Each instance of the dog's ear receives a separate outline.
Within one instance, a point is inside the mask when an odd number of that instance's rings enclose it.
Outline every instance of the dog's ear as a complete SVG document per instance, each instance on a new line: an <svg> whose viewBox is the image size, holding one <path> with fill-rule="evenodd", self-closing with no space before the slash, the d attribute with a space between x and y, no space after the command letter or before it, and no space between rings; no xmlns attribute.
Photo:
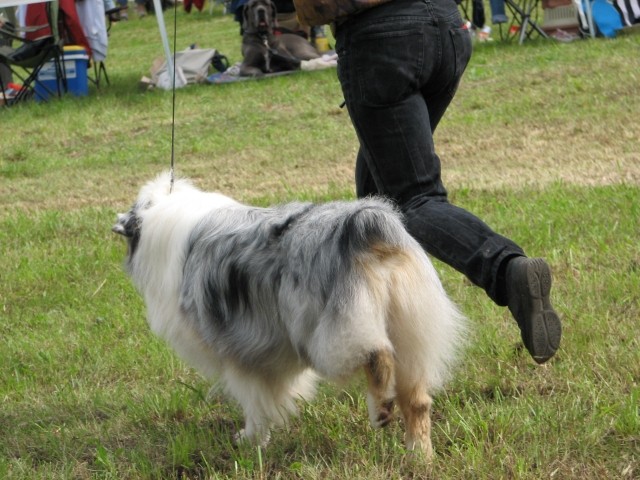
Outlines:
<svg viewBox="0 0 640 480"><path fill-rule="evenodd" d="M272 14L272 18L271 18L273 26L277 26L277 8L275 3L271 0L269 0L269 2Z"/></svg>
<svg viewBox="0 0 640 480"><path fill-rule="evenodd" d="M248 4L245 4L242 8L242 30L243 32L248 30L250 26L249 21L249 11Z"/></svg>

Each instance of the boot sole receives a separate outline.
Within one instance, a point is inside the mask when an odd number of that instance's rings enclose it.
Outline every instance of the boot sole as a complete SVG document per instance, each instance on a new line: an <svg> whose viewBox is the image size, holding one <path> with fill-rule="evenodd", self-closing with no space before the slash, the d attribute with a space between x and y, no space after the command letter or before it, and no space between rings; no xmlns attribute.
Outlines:
<svg viewBox="0 0 640 480"><path fill-rule="evenodd" d="M527 288L531 301L529 308L530 316L529 329L530 352L533 358L537 363L542 364L551 358L559 347L562 329L560 320L550 303L550 294L552 279L550 268L543 259L529 259L527 266Z"/></svg>

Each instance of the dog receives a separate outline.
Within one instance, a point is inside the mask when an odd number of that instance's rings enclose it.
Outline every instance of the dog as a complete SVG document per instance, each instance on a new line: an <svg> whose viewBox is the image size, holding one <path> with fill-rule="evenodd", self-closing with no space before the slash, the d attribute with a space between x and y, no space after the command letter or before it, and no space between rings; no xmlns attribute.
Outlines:
<svg viewBox="0 0 640 480"><path fill-rule="evenodd" d="M126 270L144 299L150 328L207 379L219 381L225 392L241 405L245 419L244 428L236 434L236 440L244 439L266 446L271 430L296 412L296 399L311 399L318 378L341 382L364 370L367 381L369 419L375 428L389 424L396 403L405 421L405 448L431 454L430 424L431 394L444 386L465 330L465 318L446 294L434 267L420 246L405 230L401 216L387 200L373 198L323 203L292 203L266 208L247 206L221 194L201 191L186 179L176 179L172 186L167 172L144 185L130 211L118 215L113 231L127 238Z"/></svg>
<svg viewBox="0 0 640 480"><path fill-rule="evenodd" d="M272 0L250 0L244 7L242 15L242 44L241 48L243 60L240 66L240 76L259 76L269 73L298 70L301 68L301 61L311 60L321 57L320 53L306 40L297 34L289 33L275 34L277 9Z"/></svg>

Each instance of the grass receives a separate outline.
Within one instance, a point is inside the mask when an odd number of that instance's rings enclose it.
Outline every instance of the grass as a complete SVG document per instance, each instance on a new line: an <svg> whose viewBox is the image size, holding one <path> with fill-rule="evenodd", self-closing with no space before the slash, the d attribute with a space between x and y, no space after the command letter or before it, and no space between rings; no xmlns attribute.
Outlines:
<svg viewBox="0 0 640 480"><path fill-rule="evenodd" d="M268 449L232 446L230 438L241 422L241 413L148 332L143 303L121 269L125 247L110 231L116 212L126 210L142 183L170 165L171 93L139 91L136 83L162 51L153 16L113 26L107 65L112 84L86 97L0 110L3 133L0 177L0 478L22 479L113 478L301 478L305 479L468 478L637 478L640 473L640 357L637 327L640 310L640 147L634 126L640 103L637 55L640 45L638 36L561 44L550 42L478 45L456 99L435 135L452 201L472 211L533 254L548 258L555 275L554 302L564 321L563 348L547 366L536 366L520 346L518 331L509 315L447 266L436 262L446 288L471 320L472 336L452 384L435 400L433 441L437 454L431 466L403 454L401 425L374 432L368 425L361 379L346 385L324 385L315 401L301 406L300 416L275 434ZM337 107L342 100L334 70L224 86L193 86L177 91L175 163L179 174L193 177L198 184L259 205L301 198L318 201L353 197L352 170L357 144L346 113ZM238 25L215 10L214 15L178 13L178 49L195 42L239 60Z"/></svg>

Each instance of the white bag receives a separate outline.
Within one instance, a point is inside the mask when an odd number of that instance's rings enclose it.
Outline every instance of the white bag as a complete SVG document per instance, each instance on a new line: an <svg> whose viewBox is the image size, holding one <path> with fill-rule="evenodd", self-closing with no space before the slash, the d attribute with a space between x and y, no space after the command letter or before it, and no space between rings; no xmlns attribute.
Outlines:
<svg viewBox="0 0 640 480"><path fill-rule="evenodd" d="M195 48L177 52L176 51L175 58L176 80L175 85L177 89L188 84L204 83L209 74L209 70L214 56L216 53L216 49L199 49ZM167 89L172 89L172 81L169 74L166 60L158 59L151 68L151 79L153 84L160 88Z"/></svg>

